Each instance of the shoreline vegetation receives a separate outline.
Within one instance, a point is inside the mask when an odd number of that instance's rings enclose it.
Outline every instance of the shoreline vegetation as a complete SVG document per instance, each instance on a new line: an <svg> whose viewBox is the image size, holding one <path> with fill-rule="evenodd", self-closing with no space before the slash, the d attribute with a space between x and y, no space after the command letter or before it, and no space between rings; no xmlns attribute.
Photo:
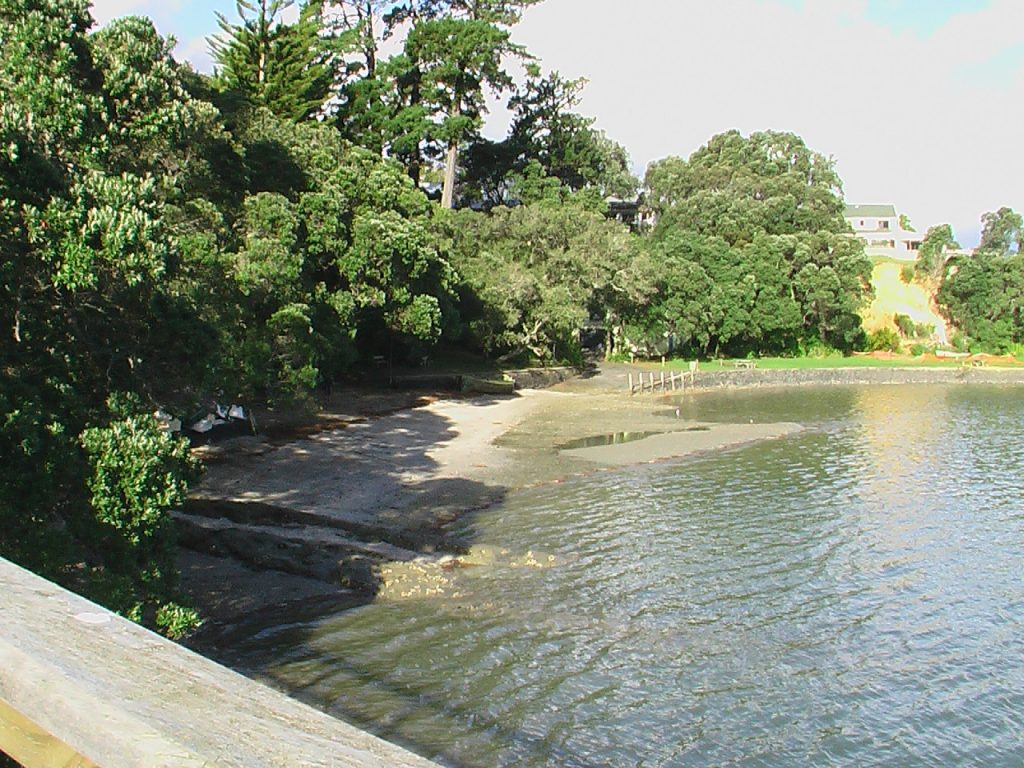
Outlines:
<svg viewBox="0 0 1024 768"><path fill-rule="evenodd" d="M339 15L321 3L299 2L295 20L283 13L289 2L238 3L234 19L219 15L212 76L179 62L150 19L130 15L96 27L87 0L13 1L0 6L0 239L3 243L0 428L0 555L174 639L189 633L200 617L179 596L174 534L238 556L251 549L262 567L287 568L375 593L381 587L380 563L432 554L462 518L467 499L484 506L518 486L496 474L454 472L461 423L439 403L368 421L355 407L337 415L337 429L285 444L253 447L252 464L280 463L211 499L202 497L233 460L216 461L203 484L188 442L165 427L194 424L219 403L287 408L360 381L394 381L399 370L424 382L456 357L499 367L577 365L598 348L612 356L746 358L745 370L700 377L706 385L764 384L770 356L932 348L1015 353L1023 350L1024 218L1007 206L982 215L981 245L970 254L960 249L948 224L928 227L915 264L886 270L895 290L875 290L873 262L845 216L847 204L834 160L792 131L723 131L690 153L653 160L641 180L633 175L627 149L596 128L598 118L577 113L585 83L548 70L513 38L521 13L540 0L419 0L394 6L374 24L360 3ZM490 95L507 101L511 115L506 136L496 141L480 133ZM362 515L309 518L324 501L365 506ZM526 475L586 459L552 449ZM397 531L391 519L420 508L435 512ZM286 538L269 524L277 513L290 522ZM493 451L480 442L475 463L490 462ZM873 298L887 299L874 307L876 328L864 316ZM304 479L290 470L305 463L318 471Z"/></svg>
<svg viewBox="0 0 1024 768"><path fill-rule="evenodd" d="M799 424L707 423L680 419L669 394L628 395L626 375L645 368L611 363L547 389L524 390L507 397L341 391L307 424L276 432L273 439L242 438L205 449L209 471L176 517L184 546L178 557L184 591L208 621L193 640L204 652L224 652L233 626L300 609L341 610L377 599L403 599L444 595L452 569L526 557L529 553L493 552L473 546L471 530L474 515L513 492L629 465L681 459L709 451L728 450L760 440L784 438L803 429ZM729 389L835 385L1024 384L1024 368L876 368L761 370L718 370L704 364L690 393Z"/></svg>

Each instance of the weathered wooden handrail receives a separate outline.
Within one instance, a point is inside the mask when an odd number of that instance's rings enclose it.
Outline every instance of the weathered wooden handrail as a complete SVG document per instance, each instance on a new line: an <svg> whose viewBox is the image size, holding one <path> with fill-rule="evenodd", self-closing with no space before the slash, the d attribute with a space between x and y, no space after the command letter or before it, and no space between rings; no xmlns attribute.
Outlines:
<svg viewBox="0 0 1024 768"><path fill-rule="evenodd" d="M0 559L0 749L28 768L72 767L81 768L190 768L221 766L306 766L328 768L400 767L427 768L435 764L305 705L177 645L7 561Z"/></svg>

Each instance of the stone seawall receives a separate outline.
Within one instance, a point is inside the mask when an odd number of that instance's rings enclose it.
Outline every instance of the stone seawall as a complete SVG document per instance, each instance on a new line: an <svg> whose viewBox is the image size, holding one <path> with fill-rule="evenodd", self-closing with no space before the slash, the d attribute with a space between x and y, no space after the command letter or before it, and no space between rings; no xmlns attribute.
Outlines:
<svg viewBox="0 0 1024 768"><path fill-rule="evenodd" d="M748 388L828 385L951 384L971 383L978 384L1024 384L1024 369L984 368L864 368L761 370L757 369L729 370L699 370L695 379L695 390L712 390L728 388Z"/></svg>
<svg viewBox="0 0 1024 768"><path fill-rule="evenodd" d="M506 375L514 381L516 389L540 389L547 388L568 380L579 374L579 370L569 367L553 367L549 368L532 368L506 371Z"/></svg>

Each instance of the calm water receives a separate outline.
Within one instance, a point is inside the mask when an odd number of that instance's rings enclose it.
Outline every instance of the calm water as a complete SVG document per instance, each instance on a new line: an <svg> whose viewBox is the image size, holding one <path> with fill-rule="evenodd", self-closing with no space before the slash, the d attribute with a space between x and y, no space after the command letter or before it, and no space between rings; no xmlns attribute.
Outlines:
<svg viewBox="0 0 1024 768"><path fill-rule="evenodd" d="M472 522L478 544L500 548L490 564L458 571L447 598L378 603L337 615L264 629L242 644L234 661L306 700L450 766L1022 765L1024 756L1024 388L940 387L860 388L701 396L680 401L683 416L709 421L798 421L809 428L797 436L676 463L609 472L516 495Z"/></svg>

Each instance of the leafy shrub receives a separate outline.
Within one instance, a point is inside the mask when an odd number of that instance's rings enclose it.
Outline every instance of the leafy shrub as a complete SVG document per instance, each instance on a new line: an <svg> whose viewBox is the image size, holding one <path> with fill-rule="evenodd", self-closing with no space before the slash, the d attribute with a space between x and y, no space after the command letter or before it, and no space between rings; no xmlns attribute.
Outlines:
<svg viewBox="0 0 1024 768"><path fill-rule="evenodd" d="M901 347L901 343L899 335L892 328L882 328L869 334L867 338L867 351L891 351L895 352L899 351Z"/></svg>
<svg viewBox="0 0 1024 768"><path fill-rule="evenodd" d="M915 276L915 267L911 264L905 264L900 271L900 279L905 284L910 284L913 280Z"/></svg>
<svg viewBox="0 0 1024 768"><path fill-rule="evenodd" d="M164 635L175 640L181 639L202 623L198 613L193 609L174 603L165 603L158 608L155 615L155 623Z"/></svg>
<svg viewBox="0 0 1024 768"><path fill-rule="evenodd" d="M914 324L911 318L907 314L895 313L892 319L902 335L909 338L914 335Z"/></svg>
<svg viewBox="0 0 1024 768"><path fill-rule="evenodd" d="M809 358L820 359L833 357L842 353L816 336L801 341L799 345L799 352L800 356Z"/></svg>
<svg viewBox="0 0 1024 768"><path fill-rule="evenodd" d="M926 339L934 334L935 328L934 324L920 323L915 323L908 315L900 313L896 313L893 318L894 322L903 336L907 338L916 339Z"/></svg>
<svg viewBox="0 0 1024 768"><path fill-rule="evenodd" d="M195 623L196 617L172 603L177 587L174 562L175 533L169 510L185 501L189 483L199 476L199 462L190 454L188 442L160 430L155 419L145 414L119 418L106 426L86 429L79 437L92 470L87 482L95 524L89 534L93 549L102 553L103 570L96 583L106 583L106 604L130 618L172 630L179 635ZM111 402L113 411L119 406Z"/></svg>
<svg viewBox="0 0 1024 768"><path fill-rule="evenodd" d="M958 331L953 333L950 339L950 345L956 352L968 352L968 341L966 336Z"/></svg>

